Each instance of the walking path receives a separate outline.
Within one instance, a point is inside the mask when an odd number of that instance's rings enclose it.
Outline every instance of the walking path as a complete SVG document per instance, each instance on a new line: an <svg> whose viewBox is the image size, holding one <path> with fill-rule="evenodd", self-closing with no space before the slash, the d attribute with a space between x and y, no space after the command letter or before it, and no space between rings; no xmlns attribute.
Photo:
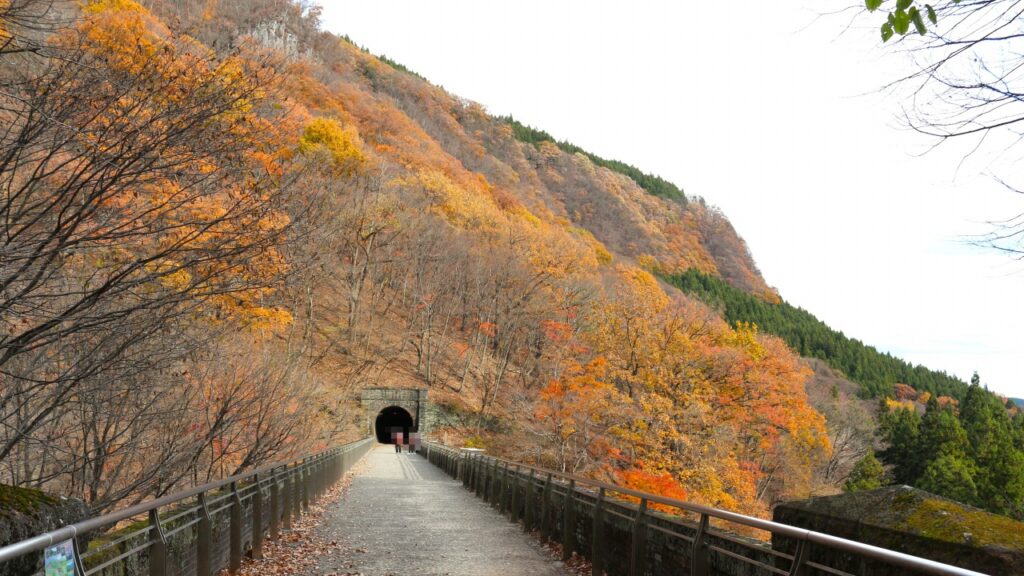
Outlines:
<svg viewBox="0 0 1024 576"><path fill-rule="evenodd" d="M340 545L320 558L316 574L383 576L567 576L566 568L523 531L419 455L394 452L393 446L385 445L374 448L360 466L345 497L326 513L319 536Z"/></svg>

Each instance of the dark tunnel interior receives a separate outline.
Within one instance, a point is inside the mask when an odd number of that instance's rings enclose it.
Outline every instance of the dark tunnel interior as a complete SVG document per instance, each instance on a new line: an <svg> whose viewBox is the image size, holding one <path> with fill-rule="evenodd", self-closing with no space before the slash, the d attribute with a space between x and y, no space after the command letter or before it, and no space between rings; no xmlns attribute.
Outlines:
<svg viewBox="0 0 1024 576"><path fill-rule="evenodd" d="M398 432L402 433L407 442L411 432L415 432L414 424L412 416L405 409L395 406L391 406L383 409L378 415L375 422L375 431L378 442L391 444L394 443L393 437L393 433Z"/></svg>

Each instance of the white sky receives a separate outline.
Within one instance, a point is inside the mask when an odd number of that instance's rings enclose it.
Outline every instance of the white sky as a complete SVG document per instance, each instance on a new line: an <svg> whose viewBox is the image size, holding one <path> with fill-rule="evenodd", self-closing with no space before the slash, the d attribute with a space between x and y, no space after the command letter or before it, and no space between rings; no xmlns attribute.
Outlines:
<svg viewBox="0 0 1024 576"><path fill-rule="evenodd" d="M326 28L401 63L456 94L481 103L494 114L508 114L602 156L622 160L659 175L721 207L750 247L765 277L791 303L806 308L834 328L906 359L967 378L976 369L990 389L1024 398L1024 379L1019 370L1024 312L1024 263L967 244L963 236L988 230L982 223L1024 211L1024 198L1005 192L989 174L1004 173L1013 160L977 153L961 165L963 145L945 146L921 156L930 142L898 126L899 99L875 91L910 66L904 58L881 49L875 21L842 34L849 17L814 18L834 0L697 2L666 0L520 0L503 2L472 0L322 0Z"/></svg>

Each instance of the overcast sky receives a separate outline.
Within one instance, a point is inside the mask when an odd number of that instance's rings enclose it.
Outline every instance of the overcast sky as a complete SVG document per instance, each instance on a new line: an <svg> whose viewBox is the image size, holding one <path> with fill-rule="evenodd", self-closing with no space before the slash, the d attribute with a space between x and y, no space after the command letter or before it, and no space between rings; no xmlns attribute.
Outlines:
<svg viewBox="0 0 1024 576"><path fill-rule="evenodd" d="M1005 173L1016 158L981 153L961 162L966 149L957 143L924 153L932 142L899 127L900 99L876 90L910 66L908 61L881 48L874 21L845 32L847 16L815 17L831 0L714 2L562 0L479 1L373 0L323 0L325 28L403 64L453 93L481 103L493 114L508 114L602 156L622 160L666 178L723 209L748 244L765 278L791 303L806 308L834 328L906 359L968 379L976 369L990 389L1024 398L1024 379L1019 368L1024 316L1024 263L967 244L964 236L986 231L984 223L1024 211L1022 198L1004 191L991 176Z"/></svg>

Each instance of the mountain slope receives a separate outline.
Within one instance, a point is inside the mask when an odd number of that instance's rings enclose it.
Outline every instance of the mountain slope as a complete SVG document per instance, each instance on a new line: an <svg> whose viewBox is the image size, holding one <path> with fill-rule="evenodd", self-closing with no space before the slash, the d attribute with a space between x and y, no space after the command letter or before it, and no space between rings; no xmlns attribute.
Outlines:
<svg viewBox="0 0 1024 576"><path fill-rule="evenodd" d="M699 199L687 203L675 186L615 162L606 161L566 143L556 143L545 133L534 130L529 138L522 137L527 127L488 115L482 106L450 95L403 69L384 64L351 43L343 58L349 70L346 79L357 80L351 72L360 71L378 96L386 96L461 167L484 177L493 190L512 196L539 217L565 226L585 229L613 252L666 270L677 271L693 268L719 275L738 288L772 299L775 292L765 283L746 247L724 215ZM375 122L375 116L360 112L359 96L352 94L346 97L359 122ZM400 131L375 135L393 146L408 135ZM631 173L655 192L651 193L623 172ZM616 166L616 171L598 164Z"/></svg>
<svg viewBox="0 0 1024 576"><path fill-rule="evenodd" d="M167 21L176 20L203 43L238 47L269 63L276 75L273 91L304 144L294 159L327 207L301 250L320 272L311 280L297 279L298 320L311 323L311 352L318 374L349 390L369 385L427 386L446 414L449 438L469 437L527 460L761 514L773 500L807 493L817 485L815 468L829 455L824 419L808 405L804 384L810 372L777 339L748 330L734 330L704 307L663 286L644 269L700 269L767 298L774 298L741 240L723 215L702 202L654 196L630 177L630 168L551 142L522 142L508 123L341 38L318 30L315 15L284 1L252 0L242 9L222 3L154 0L146 4ZM352 410L340 399L336 411Z"/></svg>
<svg viewBox="0 0 1024 576"><path fill-rule="evenodd" d="M768 303L740 291L711 276L690 269L686 273L665 276L671 284L720 310L727 321L734 324L738 322L754 323L763 330L783 338L792 349L803 356L822 359L862 386L862 395L866 397L894 397L894 386L898 383L908 384L918 391L961 399L966 395L967 383L943 372L934 371L920 365L914 366L898 358L878 352L875 348L835 331L806 311L784 302Z"/></svg>
<svg viewBox="0 0 1024 576"><path fill-rule="evenodd" d="M0 141L0 156L39 163L39 171L0 163L0 182L35 200L5 221L30 271L2 318L0 370L33 389L31 398L19 400L19 386L0 389L1 439L10 463L0 481L36 485L85 498L98 510L363 434L375 415L360 413L357 393L368 386L427 387L444 423L437 432L455 442L469 441L526 461L764 516L773 502L835 489L830 431L805 390L812 371L779 339L747 326L731 326L705 305L660 282L650 271L701 270L769 301L775 297L726 217L700 201L663 193L668 184L617 163L547 140L523 142L510 124L319 27L314 9L288 0L95 0L67 8L49 28L3 19L0 30L14 34L17 54L0 52L0 94L11 130ZM58 319L77 313L76 290L94 291L71 339ZM69 209L89 225L66 229L71 241L47 247L48 229L62 230ZM79 167L94 176L98 194L80 194ZM44 33L52 34L46 50L20 50ZM92 430L113 430L117 441L99 441ZM111 162L108 156L128 151L134 164ZM74 366L70 378L53 366ZM53 455L40 467L38 453Z"/></svg>

